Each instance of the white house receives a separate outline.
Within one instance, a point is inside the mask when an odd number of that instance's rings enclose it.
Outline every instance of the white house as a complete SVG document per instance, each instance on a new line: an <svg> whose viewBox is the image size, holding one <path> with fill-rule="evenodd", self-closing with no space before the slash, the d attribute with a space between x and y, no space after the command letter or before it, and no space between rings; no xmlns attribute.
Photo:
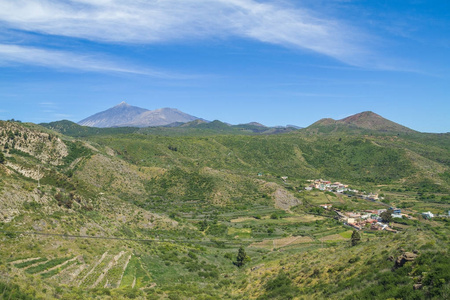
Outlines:
<svg viewBox="0 0 450 300"><path fill-rule="evenodd" d="M429 219L434 217L434 214L429 211L427 212L422 213L422 216Z"/></svg>

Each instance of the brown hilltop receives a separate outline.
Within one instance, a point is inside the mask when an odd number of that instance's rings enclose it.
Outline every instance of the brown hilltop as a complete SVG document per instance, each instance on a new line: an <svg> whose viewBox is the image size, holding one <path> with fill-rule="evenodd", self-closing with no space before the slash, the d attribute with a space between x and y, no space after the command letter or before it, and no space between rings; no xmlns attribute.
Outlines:
<svg viewBox="0 0 450 300"><path fill-rule="evenodd" d="M340 127L344 126L350 128L355 128L371 130L385 132L415 132L411 129L386 119L379 115L371 111L366 111L338 120L336 120L329 118L322 119L311 125L310 128L324 127L333 126L337 127L341 125Z"/></svg>

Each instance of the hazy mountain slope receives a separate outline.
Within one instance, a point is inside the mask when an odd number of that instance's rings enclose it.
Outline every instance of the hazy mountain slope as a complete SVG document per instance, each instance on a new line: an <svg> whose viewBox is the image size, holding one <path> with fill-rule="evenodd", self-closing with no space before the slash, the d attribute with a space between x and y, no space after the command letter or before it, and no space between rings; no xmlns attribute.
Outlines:
<svg viewBox="0 0 450 300"><path fill-rule="evenodd" d="M149 110L133 106L123 102L103 112L100 112L80 121L78 124L84 126L105 128L108 127L139 127L162 126L179 122L184 123L196 120L198 118L187 114L172 108L164 108L150 111Z"/></svg>
<svg viewBox="0 0 450 300"><path fill-rule="evenodd" d="M143 127L158 126L164 126L173 123L177 122L184 123L193 121L199 118L186 114L176 109L170 108L162 108L156 110L148 111L144 112L128 122L124 122L121 126Z"/></svg>
<svg viewBox="0 0 450 300"><path fill-rule="evenodd" d="M93 127L116 127L123 126L133 121L136 117L149 110L129 105L125 102L121 102L121 103L109 109L95 114L78 122L79 125Z"/></svg>

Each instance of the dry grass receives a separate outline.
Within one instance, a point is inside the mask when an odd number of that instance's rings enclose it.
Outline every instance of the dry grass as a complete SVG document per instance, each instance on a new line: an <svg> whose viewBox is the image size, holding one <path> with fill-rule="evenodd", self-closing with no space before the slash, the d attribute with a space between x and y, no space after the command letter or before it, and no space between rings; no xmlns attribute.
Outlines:
<svg viewBox="0 0 450 300"><path fill-rule="evenodd" d="M231 223L238 223L248 221L255 220L255 218L253 217L241 217L239 218L238 218L230 220Z"/></svg>
<svg viewBox="0 0 450 300"><path fill-rule="evenodd" d="M344 237L340 234L333 234L335 235L331 235L325 236L319 239L319 240L323 242L330 241L349 240L348 239Z"/></svg>
<svg viewBox="0 0 450 300"><path fill-rule="evenodd" d="M313 242L313 241L314 240L309 237L305 236L290 236L292 237L288 237L279 239L275 239L265 240L261 242L251 244L250 246L252 247L263 248L269 249L280 248L293 245L308 243Z"/></svg>

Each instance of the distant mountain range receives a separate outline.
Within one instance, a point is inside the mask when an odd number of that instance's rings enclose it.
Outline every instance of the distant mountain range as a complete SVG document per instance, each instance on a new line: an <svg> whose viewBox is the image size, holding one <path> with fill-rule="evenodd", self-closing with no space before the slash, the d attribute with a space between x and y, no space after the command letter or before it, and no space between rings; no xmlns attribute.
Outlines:
<svg viewBox="0 0 450 300"><path fill-rule="evenodd" d="M287 132L302 128L293 125L273 127L267 127L257 122L253 122L245 124L233 125L221 122L217 120L211 122L185 113L173 108L164 108L153 110L146 109L129 105L125 101L107 110L95 114L77 123L82 126L101 128L130 127L142 128L147 127L169 127L192 128L225 132L235 132L244 131L248 132L270 134ZM371 131L391 133L414 133L416 131L386 119L375 113L370 111L365 111L339 120L335 120L330 118L325 118L318 121L309 126L304 130L314 133L326 133L341 132L354 133L367 131Z"/></svg>
<svg viewBox="0 0 450 300"><path fill-rule="evenodd" d="M173 108L163 108L155 110L150 110L129 105L125 102L121 102L121 103L107 110L95 114L85 119L81 120L78 124L84 126L104 128L113 127L141 127L164 126L174 123L185 123L200 119Z"/></svg>
<svg viewBox="0 0 450 300"><path fill-rule="evenodd" d="M150 110L130 105L125 102L121 103L111 108L93 115L78 122L77 124L83 126L100 128L135 127L139 128L152 127L170 127L193 128L208 130L219 130L223 132L239 132L244 131L256 133L263 133L271 134L278 133L300 129L301 127L292 125L272 127L267 127L257 122L253 122L245 124L233 125L221 122L217 120L211 122L185 113L177 109L171 108L163 108L154 110ZM54 121L52 124L56 126Z"/></svg>

